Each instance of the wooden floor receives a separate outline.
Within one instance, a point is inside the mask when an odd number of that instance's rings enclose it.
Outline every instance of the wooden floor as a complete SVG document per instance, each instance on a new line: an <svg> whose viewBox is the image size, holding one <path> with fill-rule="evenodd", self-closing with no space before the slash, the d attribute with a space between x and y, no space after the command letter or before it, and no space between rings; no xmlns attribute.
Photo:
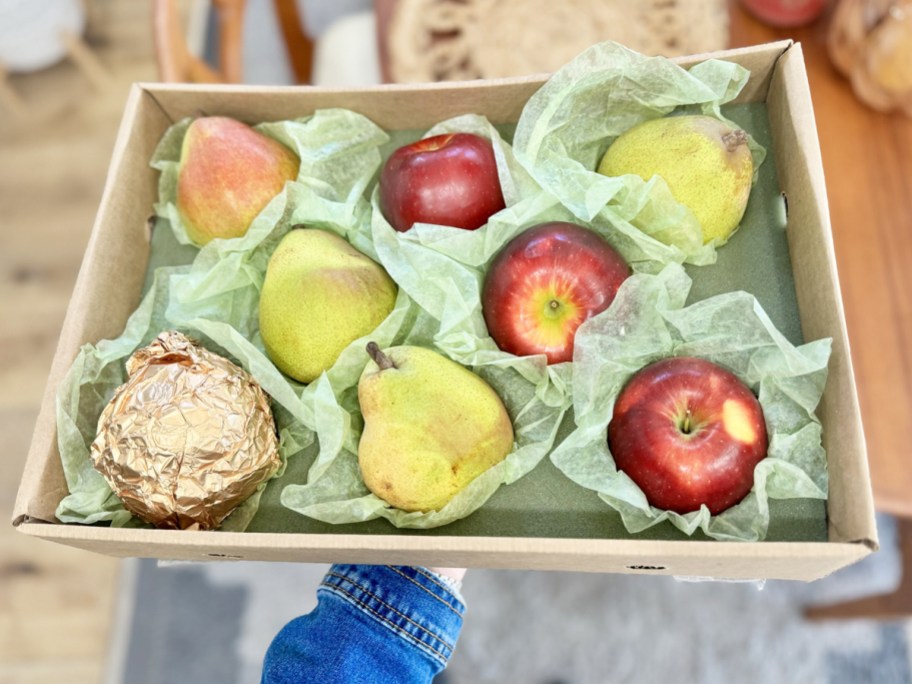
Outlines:
<svg viewBox="0 0 912 684"><path fill-rule="evenodd" d="M0 460L0 521L8 519L51 357L97 207L121 111L130 81L154 79L147 3L134 0L95 0L91 34L98 54L114 76L114 85L105 93L94 92L75 67L62 65L26 78L14 77L12 83L32 110L26 122L17 122L0 109L0 438L5 449ZM865 422L871 450L905 456L912 441L912 311L908 294L912 289L912 121L867 113L832 73L820 48L807 49L830 195L836 243ZM24 537L0 522L0 684L98 683L103 670L119 567L115 560ZM893 491L901 480L876 471L880 499L894 509L908 497L908 489ZM748 31L754 42L777 34ZM815 39L813 32L804 32L810 48Z"/></svg>
<svg viewBox="0 0 912 684"><path fill-rule="evenodd" d="M149 34L149 4L133 0L95 0L88 39L114 79L107 92L95 92L80 71L66 62L43 72L25 77L12 76L11 84L29 107L28 117L18 121L0 106L0 443L4 444L0 464L0 684L96 684L102 678L119 569L117 560L24 537L9 526L16 490L54 348L99 201L121 112L132 80L154 80L156 73Z"/></svg>

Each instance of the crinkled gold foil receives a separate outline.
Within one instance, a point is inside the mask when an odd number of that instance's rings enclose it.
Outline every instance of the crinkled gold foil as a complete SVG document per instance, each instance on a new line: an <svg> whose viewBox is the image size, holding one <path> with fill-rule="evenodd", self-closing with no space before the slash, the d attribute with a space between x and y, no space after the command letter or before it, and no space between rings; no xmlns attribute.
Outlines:
<svg viewBox="0 0 912 684"><path fill-rule="evenodd" d="M179 332L162 332L150 345L135 352L125 364L129 379L117 390L99 418L97 436L90 448L94 464L130 512L157 527L210 529L218 527L227 515L279 469L278 439L268 397L248 373L230 361L199 346Z"/></svg>

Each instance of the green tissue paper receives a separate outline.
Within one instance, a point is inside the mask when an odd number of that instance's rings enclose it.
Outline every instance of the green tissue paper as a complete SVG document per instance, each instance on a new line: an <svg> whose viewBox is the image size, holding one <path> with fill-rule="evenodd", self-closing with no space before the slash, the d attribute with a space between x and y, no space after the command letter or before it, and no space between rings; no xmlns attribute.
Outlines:
<svg viewBox="0 0 912 684"><path fill-rule="evenodd" d="M723 294L683 307L691 282L680 266L671 264L658 275L638 274L624 282L611 309L583 324L577 334L574 359L573 400L576 429L551 453L551 461L575 483L597 492L602 500L619 512L627 530L632 534L667 520L689 535L698 528L714 539L750 541L763 540L769 525L769 499L827 498L827 459L821 443L821 426L814 413L823 392L832 340L822 339L799 346L792 345L778 332L753 296L743 291ZM769 439L768 456L754 468L754 489L741 503L713 517L706 508L684 515L651 507L639 487L622 471L617 470L607 444L607 429L618 394L634 372L653 362L671 356L697 356L728 368L757 394L764 413Z"/></svg>
<svg viewBox="0 0 912 684"><path fill-rule="evenodd" d="M647 262L637 270L655 272L670 261L703 265L715 262L714 244L704 245L699 224L688 209L674 200L665 182L657 176L646 182L637 176L605 177L594 170L615 137L641 122L675 113L700 113L724 120L719 107L733 100L748 81L749 72L738 64L710 59L687 70L662 57L647 57L610 41L589 48L559 70L530 99L523 110L512 142L517 159L541 187L557 197L581 222L606 224L615 233L610 241L630 263ZM751 139L750 144L756 170L762 162L766 152Z"/></svg>
<svg viewBox="0 0 912 684"><path fill-rule="evenodd" d="M371 235L371 208L362 195L380 165L379 147L387 141L387 135L363 116L344 110L318 111L311 119L263 125L257 128L293 146L303 159L299 177L257 217L245 236L232 240L216 240L203 247L189 271L174 279L172 296L167 311L169 319L204 332L235 353L242 350L260 365L273 367L264 353L257 322L259 295L269 258L282 237L296 226L325 229L340 235L368 256L380 260ZM396 344L419 344L432 347L439 323L418 307L402 286L393 312L375 331L345 348L335 365L307 387L286 378L263 389L300 398L298 419L316 434L321 449L309 470L307 484L290 484L283 490L282 503L290 509L327 522L355 522L383 516L397 524L421 527L436 526L464 516L482 504L501 483L513 481L530 470L547 453L564 408L549 407L529 396L524 381L509 370L491 369L487 376L509 406L512 395L517 446L505 462L483 476L440 513L402 515L366 491L357 468L357 446L361 428L356 385L367 360L366 343L371 339L384 348ZM180 134L165 137L154 164L162 170L160 213L178 221L173 186L166 176L176 174ZM531 181L513 161L517 173L512 186L517 194Z"/></svg>
<svg viewBox="0 0 912 684"><path fill-rule="evenodd" d="M174 278L186 273L187 267L160 267L156 272L153 283L137 310L130 317L122 335L113 340L104 340L95 345L84 345L58 389L56 405L59 449L69 492L59 505L55 515L60 521L90 524L108 521L113 527L143 525L128 512L100 474L94 469L90 456L90 446L96 435L98 417L116 390L126 379L124 364L133 352L149 343L163 330L178 329L196 339L212 351L227 357L244 368L264 387L283 381L275 368L257 365L256 359L242 353L233 353L199 329L188 326L177 326L167 319L165 311L172 295L171 286ZM280 477L288 457L302 451L313 442L313 435L296 416L300 413L300 401L292 395L284 398L273 396L273 411L280 437L279 451L283 464L273 477ZM256 512L260 496L267 483L262 483L256 492L231 513L221 526L223 530L244 531ZM226 328L225 324L214 324L213 329ZM231 337L231 331L224 331L226 337Z"/></svg>
<svg viewBox="0 0 912 684"><path fill-rule="evenodd" d="M346 351L331 372L306 388L282 375L265 355L257 324L259 291L270 254L284 234L299 222L336 232L376 259L369 237L369 206L362 194L380 164L379 146L388 140L385 133L364 117L348 110L324 110L302 120L262 124L256 128L294 149L301 157L300 175L266 206L242 238L215 240L200 249L191 266L157 269L152 287L118 339L84 347L58 392L59 445L70 493L61 503L57 515L62 521L89 523L110 520L114 525L136 524L91 465L88 455L102 408L125 379L123 365L129 355L166 329L177 329L202 342L208 349L227 356L249 371L271 397L281 438L280 453L285 460L312 444L316 423L324 427L320 445L341 443L350 417L333 402L324 401L333 381L342 382L361 373L354 346ZM166 220L180 244L190 244L176 207L176 181L182 139L190 122L189 118L169 128L153 155L152 165L161 171L157 209L160 230ZM403 294L394 311L374 334L379 340L391 340L411 304ZM258 498L255 494L225 521L221 529L243 530L256 511Z"/></svg>
<svg viewBox="0 0 912 684"><path fill-rule="evenodd" d="M675 201L661 179L608 178L593 171L612 138L641 121L674 113L698 112L721 118L720 106L731 101L745 85L749 73L737 65L710 60L687 71L662 58L646 58L610 42L589 49L558 72L528 101L511 142L482 116L468 114L435 125L424 137L459 130L491 139L506 207L476 232L420 223L406 233L395 232L380 212L375 181L390 136L361 114L343 109L322 110L302 119L260 124L255 128L292 148L302 159L298 177L268 204L241 238L212 241L197 251L191 265L157 268L148 292L119 338L84 346L62 384L57 401L59 445L70 494L61 502L57 516L65 522L137 525L93 468L88 456L99 413L124 378L124 360L164 329L178 329L245 367L272 398L285 462L317 440L320 447L304 481L286 484L280 502L290 510L327 523L354 523L383 517L397 527L430 529L464 518L484 504L499 487L527 475L547 455L573 482L593 490L620 513L629 532L635 532L667 519L688 534L699 528L718 539L762 539L769 521L768 498L826 497L826 464L814 410L822 392L829 349L828 339L794 348L777 332L752 296L738 291L683 307L691 282L679 263L708 264L715 260L715 245L703 245L699 227L689 211ZM727 366L759 393L770 430L770 456L757 466L755 491L741 504L717 517L702 511L684 517L651 509L636 486L614 468L604 435L616 394L635 370L668 354L695 354ZM362 426L356 386L367 361L366 342L385 347L410 344L431 348L473 370L492 385L504 402L514 424L515 444L506 460L481 475L439 512L411 513L394 509L366 489L358 469L357 448ZM376 330L347 346L333 366L307 386L281 375L265 353L258 325L259 296L270 256L286 233L298 227L330 230L385 267L400 288L394 310ZM577 222L605 237L633 267L613 305L578 329L574 362L548 365L544 356L518 357L500 350L488 334L481 307L481 291L490 262L509 241L531 226L549 221ZM176 206L177 166L189 118L172 126L163 136L151 163L159 172L158 230L171 230L180 244L191 245ZM222 529L244 530L257 509L259 493L230 515ZM552 453L560 424L572 407L576 428ZM764 150L752 142L756 168L763 160Z"/></svg>
<svg viewBox="0 0 912 684"><path fill-rule="evenodd" d="M490 263L507 243L531 226L548 221L575 221L573 214L552 195L541 190L518 163L510 145L483 116L465 115L440 123L426 132L424 138L452 131L473 133L491 140L507 207L492 216L486 225L473 231L438 225L419 223L403 234L394 230L380 211L377 188L373 193L372 237L381 262L393 278L423 310L439 323L432 343L450 358L476 369L489 366L512 369L534 387L535 396L546 405L560 411L570 405L570 363L548 365L545 355L520 357L500 350L488 333L482 310L481 292ZM607 238L608 229L592 225L593 230Z"/></svg>

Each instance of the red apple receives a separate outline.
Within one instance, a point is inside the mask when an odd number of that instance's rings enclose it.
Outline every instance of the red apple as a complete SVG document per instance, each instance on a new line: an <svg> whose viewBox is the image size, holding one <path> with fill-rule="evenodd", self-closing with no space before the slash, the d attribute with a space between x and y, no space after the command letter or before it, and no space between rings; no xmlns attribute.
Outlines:
<svg viewBox="0 0 912 684"><path fill-rule="evenodd" d="M829 0L741 0L741 4L752 14L761 21L771 26L784 28L801 26L811 23L821 14Z"/></svg>
<svg viewBox="0 0 912 684"><path fill-rule="evenodd" d="M384 216L397 231L404 232L410 229L414 223L429 223L474 230L484 225L492 215L505 207L492 146L488 140L474 134L454 133L427 138L399 148L389 157L380 174L379 187L380 207Z"/></svg>
<svg viewBox="0 0 912 684"><path fill-rule="evenodd" d="M717 514L738 503L751 491L755 465L766 456L768 441L764 418L760 404L749 388L728 370L700 358L677 357L653 363L635 374L619 395L608 430L608 444L617 466L639 486L652 506L684 514L698 509L704 503L712 514Z"/></svg>
<svg viewBox="0 0 912 684"><path fill-rule="evenodd" d="M490 334L501 349L516 355L546 354L549 364L572 360L574 339L577 328L586 320L608 308L622 283L630 273L627 263L601 236L579 225L563 222L549 222L529 228L507 244L490 265L482 294L483 314Z"/></svg>

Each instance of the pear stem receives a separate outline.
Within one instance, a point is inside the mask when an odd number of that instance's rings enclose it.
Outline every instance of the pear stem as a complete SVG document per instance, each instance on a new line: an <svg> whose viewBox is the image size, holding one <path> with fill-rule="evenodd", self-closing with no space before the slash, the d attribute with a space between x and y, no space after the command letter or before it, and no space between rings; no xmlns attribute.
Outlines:
<svg viewBox="0 0 912 684"><path fill-rule="evenodd" d="M396 367L391 358L380 350L379 346L375 342L371 341L367 345L366 349L373 361L377 364L381 371Z"/></svg>
<svg viewBox="0 0 912 684"><path fill-rule="evenodd" d="M747 143L748 139L746 132L740 129L735 129L722 136L722 140L729 152L734 152L738 147Z"/></svg>

